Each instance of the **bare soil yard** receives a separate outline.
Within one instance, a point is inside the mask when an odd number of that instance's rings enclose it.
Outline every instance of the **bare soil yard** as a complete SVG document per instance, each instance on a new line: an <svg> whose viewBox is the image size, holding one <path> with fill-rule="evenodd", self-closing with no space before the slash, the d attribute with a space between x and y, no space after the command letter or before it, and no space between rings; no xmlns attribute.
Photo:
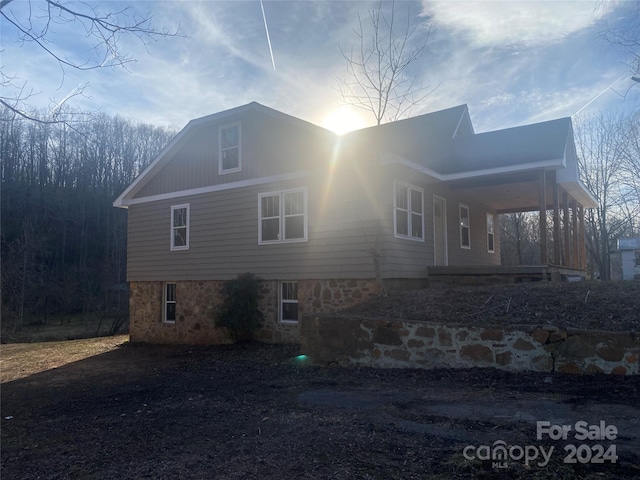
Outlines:
<svg viewBox="0 0 640 480"><path fill-rule="evenodd" d="M185 347L130 345L121 337L49 344L2 345L1 478L8 479L461 479L477 478L576 479L640 478L640 386L638 378L607 376L582 377L544 374L512 374L490 369L424 371L310 367L298 354L298 347L264 345ZM558 441L536 438L536 420L575 426L576 421L617 426L616 440ZM492 446L501 440L511 447L554 448L547 465L539 457L526 466L523 457L495 465L489 460L465 459L464 447ZM580 451L591 459L594 445L616 445L616 463L564 463L568 443L587 445Z"/></svg>
<svg viewBox="0 0 640 480"><path fill-rule="evenodd" d="M447 323L503 326L552 324L561 329L580 329L640 332L640 282L609 282L591 281L572 283L550 283L546 282L462 287L445 285L419 290L413 290L375 299L348 311L354 314L379 318L393 318Z"/></svg>

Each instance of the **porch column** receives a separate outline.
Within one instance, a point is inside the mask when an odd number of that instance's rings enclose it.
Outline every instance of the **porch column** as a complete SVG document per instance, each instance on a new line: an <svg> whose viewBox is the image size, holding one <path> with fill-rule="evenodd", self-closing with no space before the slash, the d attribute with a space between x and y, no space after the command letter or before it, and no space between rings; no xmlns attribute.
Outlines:
<svg viewBox="0 0 640 480"><path fill-rule="evenodd" d="M541 257L541 265L545 265L547 262L547 233L546 200L546 180L545 171L543 168L539 173L539 225Z"/></svg>
<svg viewBox="0 0 640 480"><path fill-rule="evenodd" d="M572 228L573 252L571 266L574 268L580 268L579 264L578 241L578 226L577 205L577 201L573 199L571 204L572 218Z"/></svg>
<svg viewBox="0 0 640 480"><path fill-rule="evenodd" d="M559 210L560 209L559 202L559 190L556 178L556 172L553 170L551 180L552 184L553 206L553 219L554 223L553 228L554 254L554 264L557 266L561 265L561 251L562 247L560 217Z"/></svg>
<svg viewBox="0 0 640 480"><path fill-rule="evenodd" d="M570 229L569 206L569 196L567 192L563 190L562 196L563 212L564 248L563 266L571 267L571 250Z"/></svg>

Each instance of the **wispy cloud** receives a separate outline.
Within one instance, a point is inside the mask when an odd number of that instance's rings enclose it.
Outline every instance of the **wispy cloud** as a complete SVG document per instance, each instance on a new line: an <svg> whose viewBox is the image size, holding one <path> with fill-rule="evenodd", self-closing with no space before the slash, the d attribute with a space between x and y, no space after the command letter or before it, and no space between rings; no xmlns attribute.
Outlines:
<svg viewBox="0 0 640 480"><path fill-rule="evenodd" d="M589 27L609 13L617 2L575 1L562 2L548 1L448 1L434 2L426 0L423 3L423 15L430 16L438 26L467 35L470 41L478 45L508 47L541 45L558 42L568 35Z"/></svg>

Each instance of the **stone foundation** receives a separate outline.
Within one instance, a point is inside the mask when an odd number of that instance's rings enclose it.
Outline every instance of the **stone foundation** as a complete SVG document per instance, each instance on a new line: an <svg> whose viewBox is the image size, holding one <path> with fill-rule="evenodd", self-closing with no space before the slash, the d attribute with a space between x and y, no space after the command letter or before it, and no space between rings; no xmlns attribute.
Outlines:
<svg viewBox="0 0 640 480"><path fill-rule="evenodd" d="M389 368L457 368L490 367L512 371L530 371L584 374L601 373L627 375L639 375L640 339L628 332L622 333L578 331L561 331L554 326L512 328L457 326L336 316L303 317L301 324L302 351L316 364L362 365Z"/></svg>
<svg viewBox="0 0 640 480"><path fill-rule="evenodd" d="M163 282L130 282L130 337L132 342L141 342L161 344L212 344L229 343L230 340L224 331L215 327L215 308L222 301L221 290L223 281L176 281L176 323L166 323L162 322L163 306ZM298 303L299 317L320 312L332 312L359 304L380 292L377 282L372 279L345 279L341 280L298 280ZM279 282L274 280L262 280L259 292L259 307L265 319L256 335L258 340L270 343L298 343L300 339L299 323L291 322L280 322L278 316L279 302L278 291Z"/></svg>

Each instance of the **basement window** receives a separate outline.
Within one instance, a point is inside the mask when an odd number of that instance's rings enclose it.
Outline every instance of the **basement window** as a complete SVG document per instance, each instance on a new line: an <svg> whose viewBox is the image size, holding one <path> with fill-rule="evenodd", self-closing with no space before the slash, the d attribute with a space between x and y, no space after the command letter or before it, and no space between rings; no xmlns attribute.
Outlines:
<svg viewBox="0 0 640 480"><path fill-rule="evenodd" d="M176 317L176 283L165 283L164 288L164 296L163 323L175 323Z"/></svg>
<svg viewBox="0 0 640 480"><path fill-rule="evenodd" d="M298 293L297 282L281 282L280 287L280 318L281 322L287 322L298 323Z"/></svg>

